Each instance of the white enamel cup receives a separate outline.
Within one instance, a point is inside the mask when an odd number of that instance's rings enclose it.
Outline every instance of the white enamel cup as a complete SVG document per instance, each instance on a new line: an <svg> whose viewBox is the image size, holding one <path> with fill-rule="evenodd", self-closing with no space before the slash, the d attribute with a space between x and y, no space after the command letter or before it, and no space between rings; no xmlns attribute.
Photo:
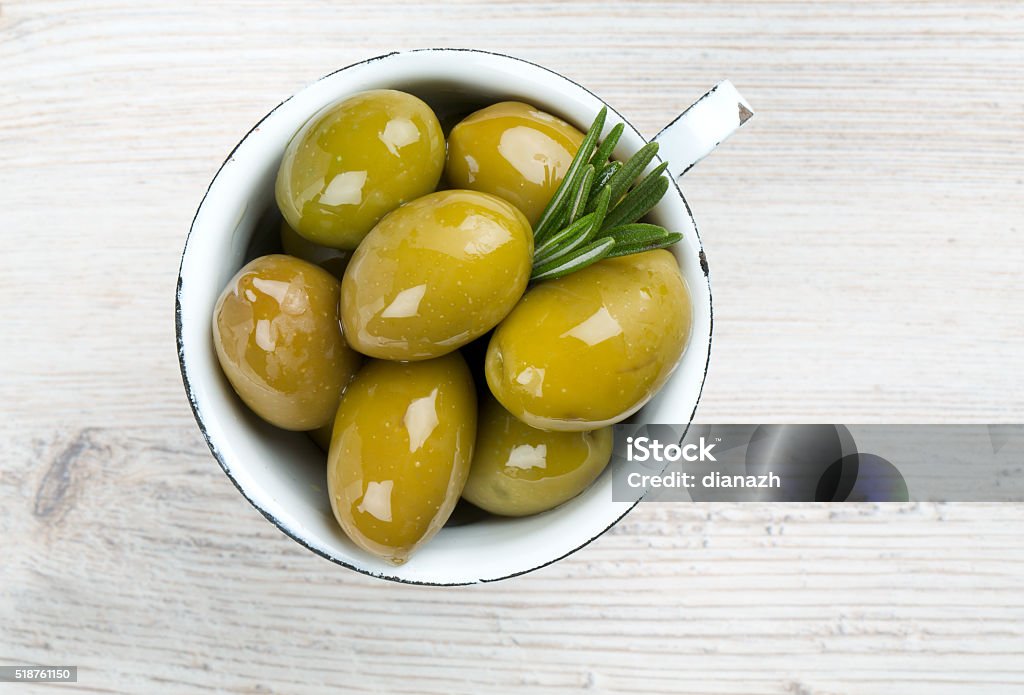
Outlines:
<svg viewBox="0 0 1024 695"><path fill-rule="evenodd" d="M383 579L433 585L455 585L504 579L543 567L585 546L621 519L635 504L613 501L608 470L584 494L545 514L519 519L491 518L444 529L403 566L393 566L361 551L345 537L332 516L326 489L324 455L304 434L280 431L253 416L235 395L219 368L212 341L211 318L217 296L228 281L269 236L267 219L274 219L274 178L286 144L303 123L324 105L367 89L392 88L415 93L441 114L504 100L521 100L556 114L585 130L604 103L583 87L550 70L516 58L476 50L428 49L380 56L331 73L277 106L240 141L216 174L196 214L182 255L176 301L176 322L179 359L185 388L200 428L215 458L245 498L287 535L314 552L341 565ZM683 358L663 390L632 418L639 423L689 423L699 400L711 351L712 307L708 268L694 221L681 191L674 185L651 214L654 221L685 236L673 249L694 301L692 335ZM661 158L670 162L671 174L678 177L740 126L753 113L731 84L722 82L657 135ZM647 141L609 105L606 131L620 121L626 126L615 153L622 160Z"/></svg>

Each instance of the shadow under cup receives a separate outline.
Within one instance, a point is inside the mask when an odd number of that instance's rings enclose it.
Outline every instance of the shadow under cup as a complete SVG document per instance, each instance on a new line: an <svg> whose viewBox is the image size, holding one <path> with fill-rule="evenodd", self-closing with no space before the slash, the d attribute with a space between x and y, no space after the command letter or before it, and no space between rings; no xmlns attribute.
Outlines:
<svg viewBox="0 0 1024 695"><path fill-rule="evenodd" d="M362 90L387 88L413 93L433 107L446 131L463 116L489 103L520 99L555 114L585 130L604 102L577 84L542 67L508 57L483 52L435 49L383 56L329 74L278 106L250 131L222 165L197 211L182 259L176 306L179 359L186 390L200 427L216 459L242 494L284 533L311 550L339 564L376 577L413 583L448 585L503 579L543 567L586 545L616 523L635 503L613 502L609 471L578 497L553 510L536 516L511 519L479 514L464 518L459 525L449 524L402 566L396 567L362 551L348 540L333 517L326 489L325 455L305 434L278 430L251 413L234 393L220 369L212 342L211 317L220 291L243 264L258 255L277 251L280 216L274 201L274 180L286 144L299 127L321 107ZM679 262L693 301L693 325L688 349L667 385L630 420L639 423L689 423L695 410L706 373L711 337L711 294L701 245L690 211L678 188L673 185L651 215L653 220L685 236L672 250ZM627 123L615 153L620 160L646 144L638 132ZM623 119L609 107L607 129Z"/></svg>

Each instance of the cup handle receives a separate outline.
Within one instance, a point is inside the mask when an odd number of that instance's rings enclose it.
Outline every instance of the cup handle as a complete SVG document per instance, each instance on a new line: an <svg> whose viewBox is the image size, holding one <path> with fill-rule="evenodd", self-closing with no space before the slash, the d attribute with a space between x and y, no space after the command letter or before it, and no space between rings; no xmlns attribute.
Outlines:
<svg viewBox="0 0 1024 695"><path fill-rule="evenodd" d="M753 116L753 110L730 81L726 80L717 84L656 135L654 139L659 143L659 156L669 162L669 173L675 178L679 178L706 156Z"/></svg>

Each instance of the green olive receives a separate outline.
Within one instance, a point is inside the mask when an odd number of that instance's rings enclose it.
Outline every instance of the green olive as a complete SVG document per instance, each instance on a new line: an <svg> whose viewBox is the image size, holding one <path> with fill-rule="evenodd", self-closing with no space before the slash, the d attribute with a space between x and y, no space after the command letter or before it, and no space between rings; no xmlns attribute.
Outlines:
<svg viewBox="0 0 1024 695"><path fill-rule="evenodd" d="M352 250L383 216L403 203L434 190L443 171L445 152L445 142L438 119L428 105L413 95L392 90L375 90L358 94L324 108L303 125L287 146L276 180L276 199L285 219L300 235L317 244Z"/></svg>
<svg viewBox="0 0 1024 695"><path fill-rule="evenodd" d="M218 300L213 317L214 344L222 369L235 390L248 407L266 421L287 430L311 430L325 425L333 418L342 390L360 363L361 357L348 346L341 332L337 309L340 291L340 282L320 267L287 255L277 254L258 258L245 265L228 284Z"/></svg>
<svg viewBox="0 0 1024 695"><path fill-rule="evenodd" d="M509 516L522 516L550 510L576 496L592 483L609 463L613 446L612 427L586 432L564 432L539 430L527 425L510 414L493 397L488 397L480 410L476 447L463 497L475 505L494 514Z"/></svg>
<svg viewBox="0 0 1024 695"><path fill-rule="evenodd" d="M469 372L458 352L437 359L411 363L370 361L354 378L342 396L335 421L328 460L328 489L335 518L346 533L359 547L399 565L443 526L460 497L469 470L476 430L476 396Z"/></svg>
<svg viewBox="0 0 1024 695"><path fill-rule="evenodd" d="M602 261L559 279L541 282L529 290L508 317L496 329L489 344L485 367L486 378L493 395L515 416L536 428L572 431L591 430L623 420L646 403L665 382L683 353L690 333L691 307L687 289L674 257L666 250L656 250Z"/></svg>
<svg viewBox="0 0 1024 695"><path fill-rule="evenodd" d="M475 112L456 125L450 133L445 176L452 187L476 190L496 195L516 205L534 226L561 182L584 137L583 133L560 119L522 102L501 102Z"/></svg>
<svg viewBox="0 0 1024 695"><path fill-rule="evenodd" d="M283 250L287 254L320 266L340 280L351 256L351 251L322 246L310 242L293 230L284 220L280 227L280 239Z"/></svg>
<svg viewBox="0 0 1024 695"><path fill-rule="evenodd" d="M510 312L524 292L531 272L533 241L529 223L514 206L497 197L473 191L453 190L427 195L392 212L374 228L354 254L343 278L341 312L345 333L354 348L373 357L395 360L416 360L432 358L452 351L489 331Z"/></svg>

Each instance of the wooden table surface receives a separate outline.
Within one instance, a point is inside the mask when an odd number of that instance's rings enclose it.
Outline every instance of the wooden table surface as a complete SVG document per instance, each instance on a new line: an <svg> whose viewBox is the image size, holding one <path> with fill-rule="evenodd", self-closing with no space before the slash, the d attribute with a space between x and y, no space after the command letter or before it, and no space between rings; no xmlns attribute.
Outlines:
<svg viewBox="0 0 1024 695"><path fill-rule="evenodd" d="M1024 6L1019 2L716 2L402 3L0 0L0 199L2 331L0 346L0 663L78 664L82 692L302 692L336 687L352 693L507 693L521 685L547 692L710 693L1018 693L1024 689L1024 508L1011 505L642 505L614 530L568 560L516 580L469 588L436 589L386 584L331 565L285 538L242 500L210 456L186 404L175 355L172 303L180 252L195 208L221 160L253 123L279 101L326 71L391 49L463 45L507 52L548 66L597 91L650 136L718 79L730 77L758 112L743 131L685 177L684 188L704 235L715 295L715 338L711 370L698 415L705 422L1020 422L1024 406L1024 308L1019 283L1024 262ZM3 692L57 691L68 686L0 686Z"/></svg>

